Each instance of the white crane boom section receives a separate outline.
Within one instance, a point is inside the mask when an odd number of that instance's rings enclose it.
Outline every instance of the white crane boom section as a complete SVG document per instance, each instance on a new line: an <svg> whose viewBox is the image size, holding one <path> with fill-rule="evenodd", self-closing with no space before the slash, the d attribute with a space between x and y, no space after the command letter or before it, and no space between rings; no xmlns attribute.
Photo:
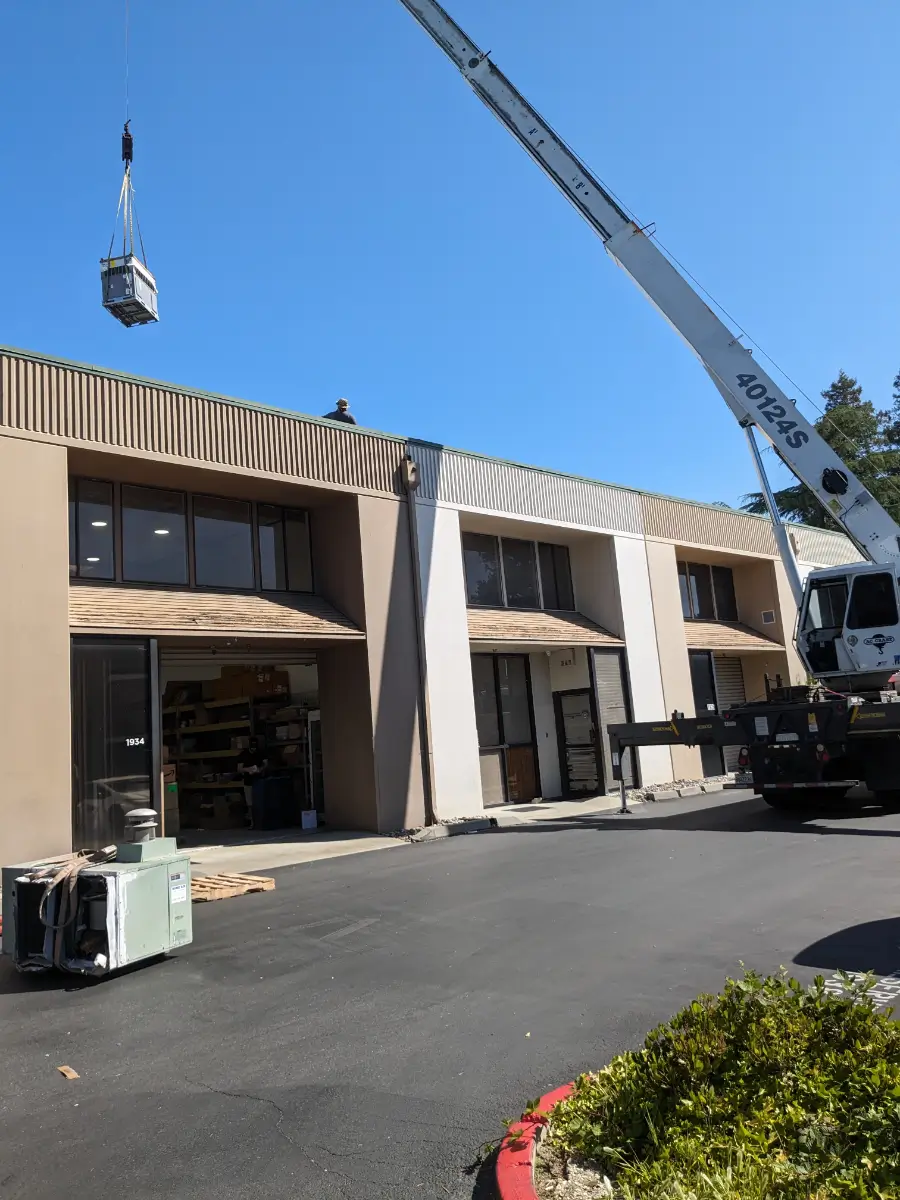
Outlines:
<svg viewBox="0 0 900 1200"><path fill-rule="evenodd" d="M624 269L698 357L742 427L758 427L793 473L813 491L865 557L875 563L900 563L900 527L849 469L739 341L737 335L716 315L644 230L640 229L571 150L435 0L399 0L462 72L472 89L544 171L601 238L609 255ZM696 431L702 439L703 421Z"/></svg>

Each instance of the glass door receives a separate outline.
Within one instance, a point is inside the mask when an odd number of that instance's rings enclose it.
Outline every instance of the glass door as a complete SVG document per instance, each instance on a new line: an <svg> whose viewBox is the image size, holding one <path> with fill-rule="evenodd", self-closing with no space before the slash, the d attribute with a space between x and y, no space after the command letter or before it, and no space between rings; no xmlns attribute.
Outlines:
<svg viewBox="0 0 900 1200"><path fill-rule="evenodd" d="M695 712L698 717L718 712L716 692L711 651L689 651L689 657ZM711 745L700 746L702 768L704 777L716 776L723 773L724 768L722 752L719 747Z"/></svg>
<svg viewBox="0 0 900 1200"><path fill-rule="evenodd" d="M586 688L554 693L561 764L563 768L565 796L570 797L593 795L601 791L601 775L598 751L597 723L590 689Z"/></svg>
<svg viewBox="0 0 900 1200"><path fill-rule="evenodd" d="M149 640L94 639L74 637L72 643L73 817L73 841L76 848L98 848L124 839L125 814L133 808L155 807L157 787L153 783L154 720L151 699L151 646Z"/></svg>

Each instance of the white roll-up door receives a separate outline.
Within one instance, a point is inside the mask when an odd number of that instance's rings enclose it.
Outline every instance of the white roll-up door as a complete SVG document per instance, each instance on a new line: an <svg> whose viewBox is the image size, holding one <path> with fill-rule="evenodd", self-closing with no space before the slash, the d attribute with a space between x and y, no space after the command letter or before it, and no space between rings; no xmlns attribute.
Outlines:
<svg viewBox="0 0 900 1200"><path fill-rule="evenodd" d="M607 730L610 725L627 723L630 719L623 658L623 651L616 649L603 650L594 649L594 668L605 787L613 791L617 785L613 779ZM635 785L634 752L630 747L623 750L622 773L626 785L630 787Z"/></svg>
<svg viewBox="0 0 900 1200"><path fill-rule="evenodd" d="M720 713L745 702L746 697L741 658L715 654L713 659L717 706ZM723 747L726 772L738 770L737 762L740 746Z"/></svg>

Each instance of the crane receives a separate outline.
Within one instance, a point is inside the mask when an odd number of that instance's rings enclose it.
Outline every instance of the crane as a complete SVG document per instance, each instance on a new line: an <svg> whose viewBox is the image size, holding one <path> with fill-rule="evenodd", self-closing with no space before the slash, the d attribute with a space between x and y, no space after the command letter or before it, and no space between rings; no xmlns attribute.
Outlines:
<svg viewBox="0 0 900 1200"><path fill-rule="evenodd" d="M459 70L466 82L600 237L608 254L630 277L693 351L747 436L773 522L775 537L800 613L796 647L810 674L831 686L859 692L884 685L900 661L885 648L893 644L900 650L900 621L897 604L897 578L900 573L900 527L789 398L660 248L650 227L640 227L564 141L537 112L490 59L435 0L399 0ZM776 508L755 437L757 429L782 460L816 496L859 551L864 562L810 573L804 586Z"/></svg>

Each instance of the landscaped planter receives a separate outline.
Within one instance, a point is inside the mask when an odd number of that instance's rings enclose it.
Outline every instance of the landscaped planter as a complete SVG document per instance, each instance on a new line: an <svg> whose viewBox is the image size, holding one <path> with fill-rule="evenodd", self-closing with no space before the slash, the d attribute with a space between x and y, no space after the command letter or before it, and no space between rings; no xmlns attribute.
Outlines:
<svg viewBox="0 0 900 1200"><path fill-rule="evenodd" d="M534 1112L524 1115L520 1121L510 1126L509 1131L501 1145L496 1164L496 1179L500 1200L538 1200L534 1184L535 1154L539 1133L547 1121L546 1114L558 1103L569 1096L574 1085L569 1083L542 1096Z"/></svg>

